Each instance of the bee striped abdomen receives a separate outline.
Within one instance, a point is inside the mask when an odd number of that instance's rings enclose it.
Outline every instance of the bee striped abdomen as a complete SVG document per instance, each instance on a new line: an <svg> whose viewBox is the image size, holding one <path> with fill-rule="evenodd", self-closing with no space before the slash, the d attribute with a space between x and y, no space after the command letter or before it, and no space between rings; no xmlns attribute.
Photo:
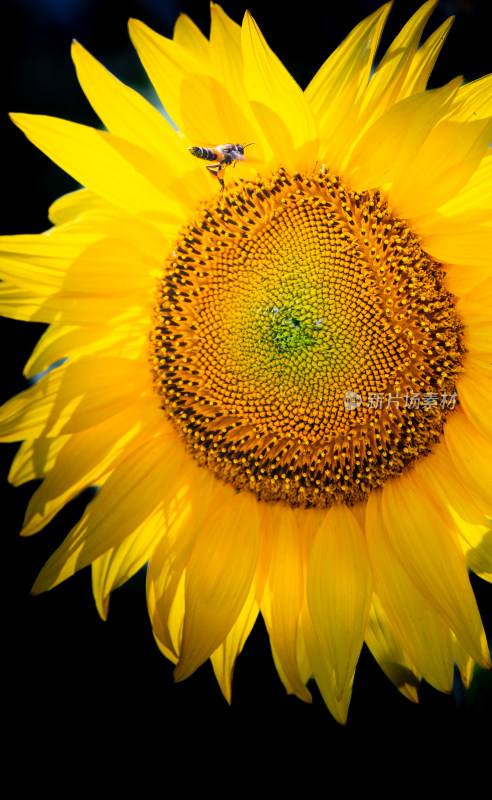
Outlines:
<svg viewBox="0 0 492 800"><path fill-rule="evenodd" d="M193 157L194 156L201 159L211 161L216 161L217 157L216 153L210 148L200 147L194 146L187 149L192 153Z"/></svg>

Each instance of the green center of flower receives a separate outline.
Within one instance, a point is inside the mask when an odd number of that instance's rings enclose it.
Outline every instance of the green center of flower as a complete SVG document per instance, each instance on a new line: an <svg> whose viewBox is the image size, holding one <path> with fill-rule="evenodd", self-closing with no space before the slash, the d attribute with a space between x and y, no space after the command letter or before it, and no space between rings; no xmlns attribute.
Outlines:
<svg viewBox="0 0 492 800"><path fill-rule="evenodd" d="M328 174L289 177L282 169L267 182L240 182L200 209L195 222L183 231L159 285L151 347L155 384L167 414L200 464L239 489L247 488L266 501L282 500L294 506L329 506L333 501L355 503L428 452L438 440L447 414L451 411L463 353L461 324L454 311L453 299L442 284L442 269L423 252L410 230L394 216L376 192L353 193Z"/></svg>
<svg viewBox="0 0 492 800"><path fill-rule="evenodd" d="M314 320L310 309L305 310L294 303L280 308L274 305L270 311L270 327L269 334L266 339L267 343L271 343L280 352L284 352L294 355L296 351L300 351L315 344L319 326L322 324L322 320Z"/></svg>

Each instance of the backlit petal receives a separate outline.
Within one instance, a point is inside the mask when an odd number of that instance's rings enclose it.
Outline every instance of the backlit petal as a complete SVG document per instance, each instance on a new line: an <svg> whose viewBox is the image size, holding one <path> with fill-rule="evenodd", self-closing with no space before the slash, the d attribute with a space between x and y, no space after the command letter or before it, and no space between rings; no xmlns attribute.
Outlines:
<svg viewBox="0 0 492 800"><path fill-rule="evenodd" d="M365 628L371 604L372 578L362 530L349 510L343 506L334 506L327 515L317 534L311 554L307 591L309 607L314 626L318 635L325 643L331 666L335 674L335 695L340 698L352 679L364 638Z"/></svg>

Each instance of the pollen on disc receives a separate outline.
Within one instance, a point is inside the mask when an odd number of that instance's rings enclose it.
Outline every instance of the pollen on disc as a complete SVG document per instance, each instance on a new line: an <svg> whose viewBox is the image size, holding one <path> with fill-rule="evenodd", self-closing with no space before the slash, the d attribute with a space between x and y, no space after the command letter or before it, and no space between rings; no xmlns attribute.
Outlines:
<svg viewBox="0 0 492 800"><path fill-rule="evenodd" d="M395 217L376 191L354 193L328 172L290 176L281 169L268 180L237 183L199 209L195 221L183 230L158 286L151 343L151 356L156 388L165 411L198 462L240 490L248 489L265 501L283 501L295 506L328 506L333 502L355 503L430 452L440 436L450 407L440 400L453 395L463 360L462 325L454 310L454 299L443 285L442 267L426 255L409 229Z"/></svg>

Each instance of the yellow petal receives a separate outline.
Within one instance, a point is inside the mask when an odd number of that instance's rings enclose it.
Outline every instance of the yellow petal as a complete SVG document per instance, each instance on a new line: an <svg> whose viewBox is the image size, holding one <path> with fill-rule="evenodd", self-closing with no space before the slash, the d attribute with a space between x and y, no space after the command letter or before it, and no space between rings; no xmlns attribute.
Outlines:
<svg viewBox="0 0 492 800"><path fill-rule="evenodd" d="M467 121L475 119L486 119L492 117L492 75L490 74L462 86L455 100L453 112L449 117L454 120L458 120Z"/></svg>
<svg viewBox="0 0 492 800"><path fill-rule="evenodd" d="M406 24L391 44L376 69L362 98L362 112L361 121L365 126L378 117L396 101L407 74L411 67L425 25L437 4L437 0L427 0L417 11Z"/></svg>
<svg viewBox="0 0 492 800"><path fill-rule="evenodd" d="M117 545L106 552L92 563L92 581L94 597L98 611L102 619L107 619L109 600L111 592L122 585L141 569L150 558L162 533L164 525L164 517L162 509L156 509L136 530Z"/></svg>
<svg viewBox="0 0 492 800"><path fill-rule="evenodd" d="M345 96L353 100L357 92L365 88L369 79L375 54L386 19L391 8L391 3L386 3L356 26L324 63L313 78L305 91L305 95L316 117L322 141L331 134L330 128L341 120L338 116L340 104L345 107Z"/></svg>
<svg viewBox="0 0 492 800"><path fill-rule="evenodd" d="M115 237L101 238L97 233L77 235L73 232L57 231L48 235L6 237L0 246L6 255L0 261L0 273L5 277L30 290L45 293L65 292L72 297L79 295L85 296L107 294L118 295L142 293L153 289L155 277L161 269L160 264L138 246Z"/></svg>
<svg viewBox="0 0 492 800"><path fill-rule="evenodd" d="M106 421L70 438L58 454L55 466L31 498L26 514L22 534L29 535L36 532L46 525L67 503L87 487L97 485L101 477L114 468L120 461L142 445L155 430L159 430L157 415L147 414L143 403L129 405L122 413L112 417L110 426Z"/></svg>
<svg viewBox="0 0 492 800"><path fill-rule="evenodd" d="M426 40L418 49L415 54L398 97L405 97L425 90L427 85L428 80L441 49L446 39L455 17L449 17Z"/></svg>
<svg viewBox="0 0 492 800"><path fill-rule="evenodd" d="M268 594L263 597L261 607L272 645L292 691L303 700L310 702L310 695L301 678L297 658L297 647L299 618L304 598L303 562L300 537L292 510L286 506L272 509L274 535L268 580Z"/></svg>
<svg viewBox="0 0 492 800"><path fill-rule="evenodd" d="M0 284L0 315L22 321L43 322L52 322L55 315L55 312L47 306L46 297L41 295L33 295L31 291L16 286L3 281Z"/></svg>
<svg viewBox="0 0 492 800"><path fill-rule="evenodd" d="M52 229L44 234L5 236L0 239L0 277L13 282L18 286L44 295L54 293L60 290L69 267L84 251L89 246L101 238L100 234Z"/></svg>
<svg viewBox="0 0 492 800"><path fill-rule="evenodd" d="M475 265L469 269L463 269L463 265L454 265L446 264L445 275L445 283L450 292L458 299L482 284L485 278L490 275L490 268L485 263L478 267Z"/></svg>
<svg viewBox="0 0 492 800"><path fill-rule="evenodd" d="M154 279L162 270L161 264L148 255L141 248L115 238L106 238L88 246L67 271L62 284L61 290L72 296L79 294L89 295L93 294L98 295L107 294L120 296L125 294L136 295L154 289Z"/></svg>
<svg viewBox="0 0 492 800"><path fill-rule="evenodd" d="M451 119L444 119L433 129L413 161L395 182L389 194L389 199L397 214L407 218L418 217L435 209L455 195L466 183L477 168L489 145L492 134L492 120L487 118L464 122ZM424 239L423 246L427 248Z"/></svg>
<svg viewBox="0 0 492 800"><path fill-rule="evenodd" d="M226 104L221 106L219 113L225 123L229 132L228 141L248 143L254 141L255 145L252 151L254 160L250 165L251 170L250 174L253 179L256 171L256 162L264 161L262 137L258 129L258 125L250 105L249 98L244 85L244 69L241 45L241 28L228 17L219 5L212 4L211 11L210 50L212 67L214 74L227 76L227 85L234 88L227 98ZM241 175L248 171L248 164L241 164Z"/></svg>
<svg viewBox="0 0 492 800"><path fill-rule="evenodd" d="M144 98L132 89L124 85L107 70L76 41L72 46L72 55L80 84L87 98L105 126L112 133L158 155L168 165L172 172L183 173L188 163L188 157L178 134L157 110Z"/></svg>
<svg viewBox="0 0 492 800"><path fill-rule="evenodd" d="M469 268L470 276L464 275L469 280L464 285L465 290L471 289L480 282L490 276L492 261L492 224L481 224L477 222L469 229L459 224L454 226L454 231L451 223L447 232L443 230L435 234L430 233L422 236L421 242L422 248L436 259L446 263L464 265ZM477 266L478 270L470 269Z"/></svg>
<svg viewBox="0 0 492 800"><path fill-rule="evenodd" d="M244 64L244 82L255 115L269 143L270 147L275 154L274 158L286 168L294 171L313 168L318 157L318 133L313 114L300 88L267 44L258 27L250 14L246 12L242 29L242 45Z"/></svg>
<svg viewBox="0 0 492 800"><path fill-rule="evenodd" d="M352 692L353 678L345 687L341 695L339 691L335 691L336 680L334 671L331 666L325 641L317 635L308 610L307 604L305 603L301 617L302 630L306 648L314 679L331 714L342 726L346 723Z"/></svg>
<svg viewBox="0 0 492 800"><path fill-rule="evenodd" d="M310 662L303 631L301 619L298 628L297 649L297 660L300 677L304 685L307 685L313 676L313 671ZM312 702L312 698L310 698L310 702ZM302 619L302 610L301 612L301 617ZM306 605L306 600L304 606Z"/></svg>
<svg viewBox="0 0 492 800"><path fill-rule="evenodd" d="M335 674L335 693L339 699L353 676L364 639L365 628L371 605L372 577L363 533L355 518L345 505L333 505L318 532L312 548L308 575L307 594L310 613L317 634L325 643L331 667Z"/></svg>
<svg viewBox="0 0 492 800"><path fill-rule="evenodd" d="M180 198L172 200L172 188L168 169L157 157L137 146L109 133L57 118L24 114L11 115L13 120L33 143L57 164L82 184L109 202L131 212L164 213L174 217L178 221L185 222L186 210Z"/></svg>
<svg viewBox="0 0 492 800"><path fill-rule="evenodd" d="M170 652L177 662L180 650L182 630L181 625L184 614L184 585L185 569L190 557L195 540L208 513L212 499L213 477L192 461L187 467L186 473L180 475L182 490L176 502L176 508L171 509L161 538L150 560L147 575L147 601L154 634L158 642ZM178 591L182 591L182 598L176 599ZM179 612L182 608L181 623L178 622Z"/></svg>
<svg viewBox="0 0 492 800"><path fill-rule="evenodd" d="M81 356L98 354L108 356L114 356L126 359L145 359L148 347L148 327L150 320L142 315L141 326L137 323L132 326L127 325L118 328L108 329L94 327L83 329L76 326L50 326L37 344L25 366L24 373L27 378L35 377L55 363L69 357L73 358Z"/></svg>
<svg viewBox="0 0 492 800"><path fill-rule="evenodd" d="M492 279L490 277L479 285L467 292L465 297L461 298L456 305L456 309L461 318L465 320L467 325L475 325L485 323L490 325L490 315L488 310L492 303Z"/></svg>
<svg viewBox="0 0 492 800"><path fill-rule="evenodd" d="M488 650L474 595L470 585L465 561L456 536L449 528L433 502L426 486L414 470L386 483L382 493L382 511L389 538L397 556L420 593L439 614L447 625L456 635L465 649L480 663L489 663Z"/></svg>
<svg viewBox="0 0 492 800"><path fill-rule="evenodd" d="M148 317L148 303L141 297L133 298L133 302L124 302L121 297L92 297L89 302L87 297L72 297L60 293L50 296L43 300L41 312L46 321L59 323L61 325L77 325L85 327L98 327L110 329L114 327L125 327L129 330L141 330L142 325Z"/></svg>
<svg viewBox="0 0 492 800"><path fill-rule="evenodd" d="M366 530L367 542L374 575L375 590L393 629L404 650L416 668L429 683L439 690L446 692L451 691L453 678L453 663L449 630L431 605L418 590L410 578L403 564L398 559L392 546L382 513L380 492L373 492L368 498Z"/></svg>
<svg viewBox="0 0 492 800"><path fill-rule="evenodd" d="M255 577L255 595L257 603L261 605L264 592L267 581L274 549L275 536L275 527L273 511L269 504L259 504L260 524L261 537L260 538L260 550L257 569Z"/></svg>
<svg viewBox="0 0 492 800"><path fill-rule="evenodd" d="M86 357L74 362L68 362L51 371L33 386L5 403L0 412L0 437L5 441L17 441L24 438L55 436L64 433L73 433L90 427L116 414L150 388L150 377L145 365L137 365L129 360L114 358L103 359Z"/></svg>
<svg viewBox="0 0 492 800"><path fill-rule="evenodd" d="M72 54L77 70L78 77L84 92L102 121L111 133L158 157L162 163L159 169L165 174L166 191L171 195L176 195L191 208L204 198L204 181L183 181L183 176L190 171L190 157L182 138L171 124L146 100L133 90L123 84L113 76L76 41L72 48Z"/></svg>
<svg viewBox="0 0 492 800"><path fill-rule="evenodd" d="M173 40L182 47L187 49L203 62L208 61L210 47L207 39L194 22L185 14L181 13L178 18L174 29ZM212 4L211 13L213 13L214 6Z"/></svg>
<svg viewBox="0 0 492 800"><path fill-rule="evenodd" d="M259 612L259 607L255 599L255 588L252 582L248 596L240 613L224 641L211 655L211 660L215 675L225 699L230 705L232 693L232 678L235 662L243 647L253 627Z"/></svg>
<svg viewBox="0 0 492 800"><path fill-rule="evenodd" d="M485 511L488 515L492 517L492 444L480 434L477 429L462 411L459 409L449 417L444 428L445 441L452 459L455 469L460 473L460 478L472 493L477 505Z"/></svg>
<svg viewBox="0 0 492 800"><path fill-rule="evenodd" d="M179 471L184 455L182 449L159 446L159 440L152 439L136 453L132 453L119 464L90 503L81 519L54 553L40 572L32 591L36 593L48 590L91 563L107 551L116 546L152 516L157 507L164 506L168 497L173 495L179 480Z"/></svg>
<svg viewBox="0 0 492 800"><path fill-rule="evenodd" d="M458 473L444 442L441 442L435 449L431 457L422 460L416 467L426 483L430 486L449 515L451 524L455 526L468 567L486 580L492 580L492 554L488 545L492 527L487 514L477 505L470 493L461 481L461 473Z"/></svg>
<svg viewBox="0 0 492 800"><path fill-rule="evenodd" d="M372 604L365 635L365 641L382 670L404 696L414 702L418 702L418 690L420 682L420 676L408 657L396 635L377 595L373 594Z"/></svg>
<svg viewBox="0 0 492 800"><path fill-rule="evenodd" d="M45 478L53 468L58 454L71 436L67 435L49 439L28 439L21 444L12 463L8 478L9 482L15 486L19 486L28 481Z"/></svg>
<svg viewBox="0 0 492 800"><path fill-rule="evenodd" d="M230 134L218 111L227 105L229 94L226 82L210 74L209 64L177 42L158 35L147 26L138 20L130 20L129 27L130 36L145 69L170 117L187 139L183 143L185 150L188 145L208 146L228 142ZM187 153L190 165L189 171L195 170L196 179L206 193L210 193L210 182L193 158Z"/></svg>
<svg viewBox="0 0 492 800"><path fill-rule="evenodd" d="M358 141L375 121L395 104L398 100L404 98L403 87L406 76L411 68L419 40L426 22L436 4L436 0L431 0L420 8L404 27L390 46L366 85L368 77L367 70L370 66L374 52L369 51L363 55L368 61L360 79L355 98L347 103L348 97L343 98L342 110L343 118L336 131L330 138L329 147L323 150L321 157L332 169L343 173L350 164L351 153ZM376 29L378 36L384 20L382 16ZM376 47L377 38L370 45Z"/></svg>
<svg viewBox="0 0 492 800"><path fill-rule="evenodd" d="M482 370L476 368L469 360L467 364L464 372L460 377L457 387L458 395L460 403L464 411L467 416L482 435L492 442L492 421L488 404L490 400L492 388L492 376L487 374Z"/></svg>
<svg viewBox="0 0 492 800"><path fill-rule="evenodd" d="M350 157L344 170L344 177L358 186L364 188L376 186L395 181L414 159L431 130L446 111L461 82L458 78L442 88L413 95L401 100L392 106L373 123L359 140ZM391 191L389 195L391 201Z"/></svg>
<svg viewBox="0 0 492 800"><path fill-rule="evenodd" d="M461 678L465 688L469 688L473 675L475 663L471 657L462 647L454 635L452 635L453 653L454 660L460 672Z"/></svg>
<svg viewBox="0 0 492 800"><path fill-rule="evenodd" d="M289 695L294 695L304 702L311 703L312 699L311 693L304 687L302 693L300 694L297 688L291 684L287 675L279 658L275 648L270 641L271 647L272 655L276 671L284 687ZM301 674L300 663L298 663L299 679L302 683L303 678ZM299 643L300 635L300 628L298 628L297 643ZM268 593L268 588L266 588L265 593ZM298 652L298 647L295 648Z"/></svg>
<svg viewBox="0 0 492 800"><path fill-rule="evenodd" d="M217 505L204 524L195 542L186 571L185 598L185 613L180 658L174 674L177 681L185 679L216 650L226 637L240 613L249 594L257 564L259 551L259 523L256 498L246 492L236 494L231 486L224 486L217 494Z"/></svg>
<svg viewBox="0 0 492 800"><path fill-rule="evenodd" d="M473 282L469 288L490 276L491 263L490 249L482 238L491 232L487 228L490 224L492 205L492 153L484 156L476 170L462 188L436 211L421 216L414 223L416 231L421 238L426 250L436 254L436 258L446 261L466 265L466 270L450 269L448 273L455 285L457 277L462 284ZM455 292L455 286L450 285L451 291L460 295L463 291ZM470 270L470 266L482 268Z"/></svg>
<svg viewBox="0 0 492 800"><path fill-rule="evenodd" d="M86 214L90 214L94 212L102 212L106 214L112 213L116 215L119 213L118 207L106 202L98 195L84 188L73 191L62 196L53 202L49 209L49 217L53 224L61 226L74 220Z"/></svg>

